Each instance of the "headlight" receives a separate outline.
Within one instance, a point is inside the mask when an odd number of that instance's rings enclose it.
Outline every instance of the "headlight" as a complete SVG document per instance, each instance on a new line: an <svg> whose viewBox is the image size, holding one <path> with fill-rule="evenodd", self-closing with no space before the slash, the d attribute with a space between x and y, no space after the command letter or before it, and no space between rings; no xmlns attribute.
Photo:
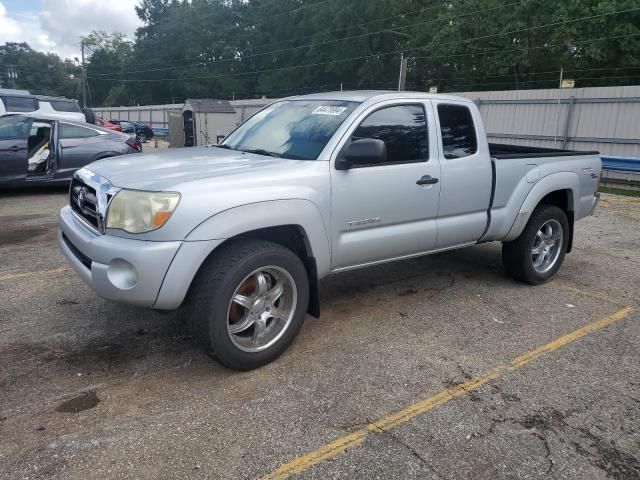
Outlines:
<svg viewBox="0 0 640 480"><path fill-rule="evenodd" d="M156 192L129 190L124 189L119 191L111 201L108 209L106 227L108 228L121 229L127 232L136 234L155 230L163 226L170 218L180 199L180 194L176 192Z"/></svg>

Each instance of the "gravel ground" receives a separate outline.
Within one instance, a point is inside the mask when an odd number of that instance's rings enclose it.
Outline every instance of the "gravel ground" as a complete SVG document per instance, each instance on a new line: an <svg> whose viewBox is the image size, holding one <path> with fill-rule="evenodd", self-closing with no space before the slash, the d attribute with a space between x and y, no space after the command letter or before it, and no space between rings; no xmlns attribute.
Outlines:
<svg viewBox="0 0 640 480"><path fill-rule="evenodd" d="M165 314L102 301L69 269L55 242L56 212L66 201L64 189L40 189L0 194L0 478L120 479L129 478L256 478L270 473L282 464L360 430L368 431L354 448L298 469L300 478L475 478L640 479L640 310L640 201L605 194L596 215L577 224L575 246L555 280L538 288L520 284L504 276L498 243L338 275L321 283L322 319L308 318L297 341L277 362L247 374L226 370L195 348L179 312ZM466 384L521 355L626 307L634 308L619 320L554 350L548 350L523 367L507 371L467 392ZM389 429L369 431L366 425L443 392L464 393Z"/></svg>

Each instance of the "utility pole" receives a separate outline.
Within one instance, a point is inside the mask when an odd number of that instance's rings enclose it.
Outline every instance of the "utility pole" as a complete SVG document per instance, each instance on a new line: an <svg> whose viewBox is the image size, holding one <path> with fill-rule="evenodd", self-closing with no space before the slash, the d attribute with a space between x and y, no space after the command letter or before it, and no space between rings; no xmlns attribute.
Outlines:
<svg viewBox="0 0 640 480"><path fill-rule="evenodd" d="M85 63L85 54L84 50L85 46L83 39L81 42L81 51L82 73L82 103L85 109L87 105L86 100L86 83L87 83Z"/></svg>
<svg viewBox="0 0 640 480"><path fill-rule="evenodd" d="M563 67L561 67L560 74L559 84L559 88L562 88L563 78Z"/></svg>
<svg viewBox="0 0 640 480"><path fill-rule="evenodd" d="M8 65L7 70L7 74L9 82L10 88L15 89L16 87L17 72L15 68L15 65Z"/></svg>
<svg viewBox="0 0 640 480"><path fill-rule="evenodd" d="M407 66L408 58L405 58L403 54L401 54L400 70L399 74L398 87L398 91L404 91L406 86L406 80Z"/></svg>

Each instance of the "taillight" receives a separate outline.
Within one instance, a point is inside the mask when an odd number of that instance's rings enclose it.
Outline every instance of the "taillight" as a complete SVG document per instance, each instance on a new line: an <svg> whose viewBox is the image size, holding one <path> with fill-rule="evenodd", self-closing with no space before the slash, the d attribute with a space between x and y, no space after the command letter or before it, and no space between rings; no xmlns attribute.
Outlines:
<svg viewBox="0 0 640 480"><path fill-rule="evenodd" d="M127 139L125 143L133 150L136 151L140 151L143 149L142 148L136 137L131 137Z"/></svg>

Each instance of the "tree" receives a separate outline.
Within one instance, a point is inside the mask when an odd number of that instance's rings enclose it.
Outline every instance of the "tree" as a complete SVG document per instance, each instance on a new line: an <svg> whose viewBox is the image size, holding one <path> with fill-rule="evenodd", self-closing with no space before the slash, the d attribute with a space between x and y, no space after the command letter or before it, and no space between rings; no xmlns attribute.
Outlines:
<svg viewBox="0 0 640 480"><path fill-rule="evenodd" d="M640 15L636 0L447 0L287 0L140 0L135 11L143 23L132 42L119 33L94 32L82 40L88 53L88 75L92 105L124 103L167 103L191 97L252 98L264 95L272 97L330 89L396 88L401 55L410 59L406 87L421 90L437 85L441 91L495 90L557 87L561 69L580 86L633 84L640 80ZM77 92L78 65L33 51L25 44L11 44L11 55L5 55L1 65L19 64L18 57L31 64L19 71L22 85L37 84L40 89ZM42 80L35 73L51 70L53 74ZM0 72L3 84L7 85L6 65Z"/></svg>
<svg viewBox="0 0 640 480"><path fill-rule="evenodd" d="M130 60L133 53L133 44L127 40L125 35L117 32L109 34L103 31L94 31L87 36L83 37L81 41L85 49L85 53L88 57L87 77L93 77L97 80L89 82L90 88L90 104L96 105L127 104L129 96L126 87L117 79L122 77L126 65Z"/></svg>
<svg viewBox="0 0 640 480"><path fill-rule="evenodd" d="M28 90L35 94L59 96L65 96L76 99L79 91L79 82L80 70L79 66L70 60L61 60L56 54L47 54L35 51L26 43L7 42L0 47L0 84L4 87L13 87L12 83L15 81L15 88ZM9 71L16 75L14 79L9 78Z"/></svg>

